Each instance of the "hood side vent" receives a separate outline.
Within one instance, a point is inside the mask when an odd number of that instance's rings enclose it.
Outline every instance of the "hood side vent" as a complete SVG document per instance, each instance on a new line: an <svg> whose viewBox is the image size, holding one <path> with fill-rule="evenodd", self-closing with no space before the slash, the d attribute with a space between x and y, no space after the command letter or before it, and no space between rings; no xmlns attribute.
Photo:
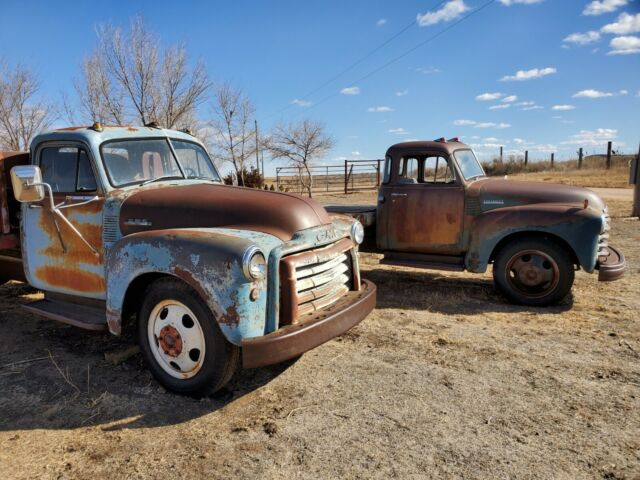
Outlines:
<svg viewBox="0 0 640 480"><path fill-rule="evenodd" d="M481 207L479 198L465 198L465 215L478 216L481 212Z"/></svg>
<svg viewBox="0 0 640 480"><path fill-rule="evenodd" d="M103 219L103 245L105 249L110 247L121 238L121 234L119 226L119 220L118 216L109 215L105 215Z"/></svg>

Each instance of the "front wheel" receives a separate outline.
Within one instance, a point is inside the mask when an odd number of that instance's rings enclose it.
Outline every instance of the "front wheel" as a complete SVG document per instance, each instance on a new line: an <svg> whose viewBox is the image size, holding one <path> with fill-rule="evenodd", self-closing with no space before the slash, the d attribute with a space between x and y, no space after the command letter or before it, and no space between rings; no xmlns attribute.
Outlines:
<svg viewBox="0 0 640 480"><path fill-rule="evenodd" d="M566 297L569 293L573 284L575 275L573 262L568 252L557 244L548 240L528 239L519 239L511 242L504 246L497 254L494 262L493 271L495 285L501 293L514 303L531 306L546 306L557 303Z"/></svg>
<svg viewBox="0 0 640 480"><path fill-rule="evenodd" d="M150 370L156 379L166 388L177 393L192 395L201 395L213 393L223 387L231 378L239 363L239 348L227 342L207 305L191 288L177 279L165 278L157 281L150 285L145 294L138 318L138 332L141 351Z"/></svg>

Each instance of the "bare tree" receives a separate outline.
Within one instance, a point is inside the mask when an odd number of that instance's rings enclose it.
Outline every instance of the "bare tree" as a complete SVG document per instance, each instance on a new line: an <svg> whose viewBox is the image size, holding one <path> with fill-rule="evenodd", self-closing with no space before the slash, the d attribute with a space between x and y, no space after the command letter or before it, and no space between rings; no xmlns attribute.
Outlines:
<svg viewBox="0 0 640 480"><path fill-rule="evenodd" d="M49 127L53 119L53 106L44 100L37 97L40 85L37 76L26 67L19 65L11 70L5 63L0 63L0 148L19 151L28 150L32 138L41 131Z"/></svg>
<svg viewBox="0 0 640 480"><path fill-rule="evenodd" d="M225 82L217 85L214 90L214 98L212 104L213 119L210 124L212 132L211 144L215 155L224 162L230 163L234 169L240 185L245 185L245 174L247 165L256 151L255 130L252 125L255 112L254 107L247 96L239 89Z"/></svg>
<svg viewBox="0 0 640 480"><path fill-rule="evenodd" d="M138 16L132 20L129 30L125 31L119 27L111 25L102 25L97 28L98 42L97 49L83 61L81 79L75 82L75 87L84 116L89 120L100 120L107 123L122 124L130 120L144 124L154 121L167 128L188 127L194 121L196 108L206 100L206 93L211 85L203 63L199 61L193 68L189 68L186 45L174 45L162 50L158 36L147 28L142 18Z"/></svg>
<svg viewBox="0 0 640 480"><path fill-rule="evenodd" d="M285 159L290 161L293 167L297 167L302 190L312 197L313 179L311 168L313 162L325 155L334 147L334 139L325 132L324 124L306 119L298 123L290 123L286 125L277 125L268 139L267 147L273 159Z"/></svg>

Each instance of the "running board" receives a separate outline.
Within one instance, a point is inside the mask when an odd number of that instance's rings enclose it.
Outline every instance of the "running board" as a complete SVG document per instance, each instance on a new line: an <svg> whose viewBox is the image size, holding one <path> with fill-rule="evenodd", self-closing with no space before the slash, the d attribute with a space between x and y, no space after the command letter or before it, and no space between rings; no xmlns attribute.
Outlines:
<svg viewBox="0 0 640 480"><path fill-rule="evenodd" d="M382 264L434 270L459 271L465 271L464 257L453 256L406 253L404 252L394 252L388 251L384 253L384 258L379 262Z"/></svg>
<svg viewBox="0 0 640 480"><path fill-rule="evenodd" d="M27 304L23 306L26 311L54 320L77 327L94 331L106 331L107 327L105 310L102 308L55 300L44 299Z"/></svg>

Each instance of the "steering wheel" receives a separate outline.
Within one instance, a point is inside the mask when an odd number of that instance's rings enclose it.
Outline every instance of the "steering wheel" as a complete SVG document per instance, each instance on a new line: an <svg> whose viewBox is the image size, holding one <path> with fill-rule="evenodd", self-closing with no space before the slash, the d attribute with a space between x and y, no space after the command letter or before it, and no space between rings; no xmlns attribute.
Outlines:
<svg viewBox="0 0 640 480"><path fill-rule="evenodd" d="M194 178L198 177L198 175L196 171L193 168L189 167L185 167L184 170L187 178Z"/></svg>

